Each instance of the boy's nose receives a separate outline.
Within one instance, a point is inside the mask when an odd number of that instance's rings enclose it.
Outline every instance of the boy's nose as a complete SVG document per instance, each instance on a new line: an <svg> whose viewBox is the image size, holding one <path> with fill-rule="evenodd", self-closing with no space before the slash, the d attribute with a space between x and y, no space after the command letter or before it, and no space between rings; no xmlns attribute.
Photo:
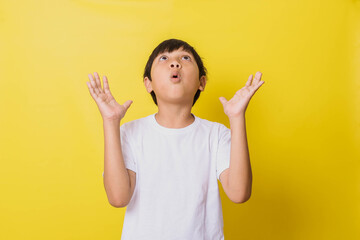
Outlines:
<svg viewBox="0 0 360 240"><path fill-rule="evenodd" d="M171 63L170 66L172 69L173 67L180 68L181 67L179 63Z"/></svg>

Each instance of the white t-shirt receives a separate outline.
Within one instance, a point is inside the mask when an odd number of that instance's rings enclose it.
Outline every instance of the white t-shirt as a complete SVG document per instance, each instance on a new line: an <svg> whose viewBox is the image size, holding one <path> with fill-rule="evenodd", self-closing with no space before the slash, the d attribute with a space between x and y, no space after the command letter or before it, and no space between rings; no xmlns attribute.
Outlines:
<svg viewBox="0 0 360 240"><path fill-rule="evenodd" d="M136 172L136 183L133 195L126 209L121 239L126 240L223 240L223 220L221 200L217 181L222 171L229 167L230 159L231 131L223 124L202 119L194 115L196 121L183 128L166 128L158 123L154 114L122 124L120 128L122 151L126 168Z"/></svg>

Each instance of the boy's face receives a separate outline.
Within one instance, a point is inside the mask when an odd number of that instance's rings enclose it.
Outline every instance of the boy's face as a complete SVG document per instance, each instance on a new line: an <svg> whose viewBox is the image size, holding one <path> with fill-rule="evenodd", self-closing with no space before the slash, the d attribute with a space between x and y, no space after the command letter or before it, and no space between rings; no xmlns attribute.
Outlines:
<svg viewBox="0 0 360 240"><path fill-rule="evenodd" d="M181 48L170 53L166 52L160 54L154 59L151 70L151 74L152 82L145 76L144 83L146 88L149 93L153 90L156 95L157 103L161 102L184 103L192 103L196 92L199 88L203 92L206 82L206 77L202 76L199 81L199 70L194 57L191 53L187 52ZM172 75L178 75L175 77Z"/></svg>

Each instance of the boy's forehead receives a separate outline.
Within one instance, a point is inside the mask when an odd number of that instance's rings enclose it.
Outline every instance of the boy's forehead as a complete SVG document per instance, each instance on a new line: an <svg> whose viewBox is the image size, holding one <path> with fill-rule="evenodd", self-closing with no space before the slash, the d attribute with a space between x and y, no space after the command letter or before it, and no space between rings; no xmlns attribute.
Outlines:
<svg viewBox="0 0 360 240"><path fill-rule="evenodd" d="M156 56L160 56L158 55L165 53L169 53L170 54L175 52L186 53L187 53L191 55L193 54L189 51L185 50L181 48L177 49L176 49L171 52L170 52L167 50L165 50L161 52Z"/></svg>

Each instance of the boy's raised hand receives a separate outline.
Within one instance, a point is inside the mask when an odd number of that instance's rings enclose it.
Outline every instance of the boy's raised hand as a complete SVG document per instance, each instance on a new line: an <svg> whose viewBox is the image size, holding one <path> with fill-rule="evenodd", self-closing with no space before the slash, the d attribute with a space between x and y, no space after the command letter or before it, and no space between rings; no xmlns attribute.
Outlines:
<svg viewBox="0 0 360 240"><path fill-rule="evenodd" d="M107 76L103 76L103 88L102 90L101 83L99 76L97 72L95 72L95 81L92 74L88 74L89 80L90 78L90 83L86 82L88 86L90 93L92 97L95 101L99 109L102 116L103 120L120 120L124 117L127 110L133 101L131 100L126 101L123 105L118 104L112 95L110 91L108 81L106 77Z"/></svg>
<svg viewBox="0 0 360 240"><path fill-rule="evenodd" d="M260 81L262 74L261 72L257 72L254 79L252 80L253 75L251 74L248 79L245 86L236 92L233 98L228 101L223 97L218 98L222 104L223 105L225 114L230 118L236 118L241 116L246 113L245 112L249 102L251 98L257 90L264 82L265 81Z"/></svg>

